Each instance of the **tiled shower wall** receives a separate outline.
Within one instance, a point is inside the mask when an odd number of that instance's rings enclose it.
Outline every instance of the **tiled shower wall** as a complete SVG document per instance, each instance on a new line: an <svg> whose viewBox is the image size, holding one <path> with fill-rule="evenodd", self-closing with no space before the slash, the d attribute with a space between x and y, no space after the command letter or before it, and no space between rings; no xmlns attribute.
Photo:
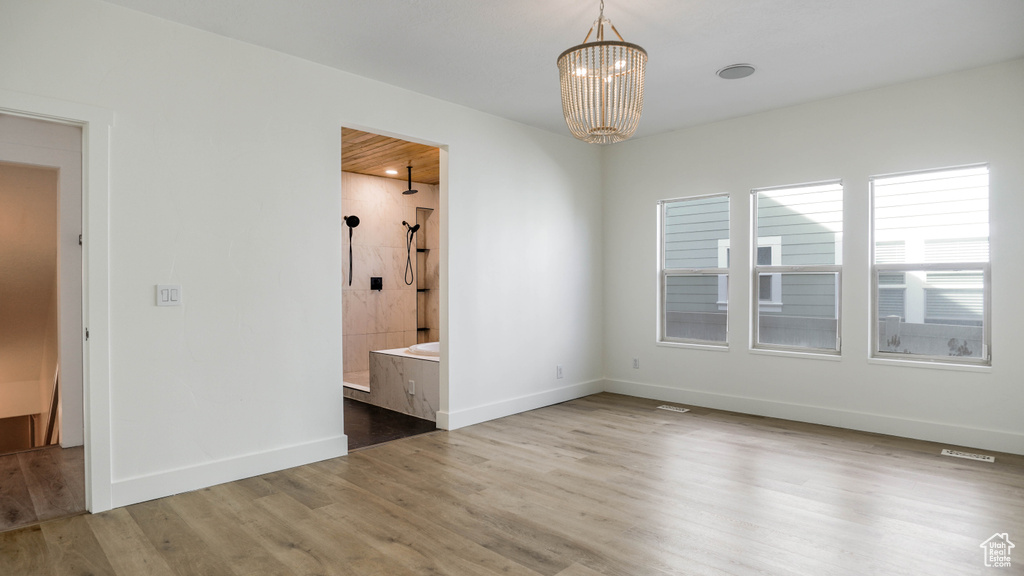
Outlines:
<svg viewBox="0 0 1024 576"><path fill-rule="evenodd" d="M361 223L353 230L352 247L353 268L351 287L349 283L349 250L348 227L341 221L343 240L343 370L347 373L369 370L369 351L404 347L424 341L438 341L439 199L437 186L414 182L412 186L420 192L405 197L406 183L399 180L342 172L342 211L344 216L354 215L359 217ZM417 207L433 209L417 236L422 235L427 251L418 253L414 242L412 256L416 279L410 287L404 281L406 262L405 226L401 222L417 223ZM383 291L370 291L370 278L374 276L383 277ZM421 317L417 318L417 285L428 289L419 296ZM427 326L430 330L418 331L419 326Z"/></svg>

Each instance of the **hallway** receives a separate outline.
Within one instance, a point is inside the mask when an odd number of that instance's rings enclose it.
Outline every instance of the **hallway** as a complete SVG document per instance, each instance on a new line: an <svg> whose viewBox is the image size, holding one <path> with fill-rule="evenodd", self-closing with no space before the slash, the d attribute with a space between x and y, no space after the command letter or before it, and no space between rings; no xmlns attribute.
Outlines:
<svg viewBox="0 0 1024 576"><path fill-rule="evenodd" d="M0 532L24 527L48 520L85 513L84 460L84 450L82 446L66 449L55 446L0 456Z"/></svg>

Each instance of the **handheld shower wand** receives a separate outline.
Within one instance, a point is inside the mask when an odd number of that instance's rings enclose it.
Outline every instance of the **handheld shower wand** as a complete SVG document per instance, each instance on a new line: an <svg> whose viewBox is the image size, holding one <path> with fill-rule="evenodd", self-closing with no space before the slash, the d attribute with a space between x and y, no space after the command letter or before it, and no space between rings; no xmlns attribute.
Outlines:
<svg viewBox="0 0 1024 576"><path fill-rule="evenodd" d="M342 216L345 223L349 228L349 262L350 266L349 273L349 284L351 287L352 281L352 240L353 230L359 223L359 218L354 215L349 216Z"/></svg>
<svg viewBox="0 0 1024 576"><path fill-rule="evenodd" d="M420 224L411 225L406 221L401 222L407 229L406 233L407 249L407 264L404 279L406 285L412 285L415 279L413 268L411 261L411 246L413 242L415 234L420 228Z"/></svg>

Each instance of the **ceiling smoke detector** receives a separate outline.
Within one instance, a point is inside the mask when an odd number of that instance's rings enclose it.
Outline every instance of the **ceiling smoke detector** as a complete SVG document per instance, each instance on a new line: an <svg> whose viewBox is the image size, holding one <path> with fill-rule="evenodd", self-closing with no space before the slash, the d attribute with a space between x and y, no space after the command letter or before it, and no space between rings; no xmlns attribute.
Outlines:
<svg viewBox="0 0 1024 576"><path fill-rule="evenodd" d="M753 65L740 63L727 66L717 71L717 75L721 78L729 80L741 79L750 76L755 72L755 68Z"/></svg>

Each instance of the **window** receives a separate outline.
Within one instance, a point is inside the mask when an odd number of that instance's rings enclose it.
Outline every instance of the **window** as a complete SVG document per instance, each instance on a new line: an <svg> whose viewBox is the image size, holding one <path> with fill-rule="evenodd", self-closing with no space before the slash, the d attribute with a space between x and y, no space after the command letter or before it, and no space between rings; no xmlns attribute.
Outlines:
<svg viewBox="0 0 1024 576"><path fill-rule="evenodd" d="M663 201L659 205L661 228L661 282L660 341L673 342L725 345L727 341L727 310L724 306L727 300L728 273L727 252L722 263L721 242L725 241L727 251L729 235L729 199L727 194Z"/></svg>
<svg viewBox="0 0 1024 576"><path fill-rule="evenodd" d="M989 255L988 173L986 165L871 178L873 241L873 355L883 357L981 364L989 364L990 270Z"/></svg>
<svg viewBox="0 0 1024 576"><path fill-rule="evenodd" d="M756 244L753 248L753 346L759 348L830 353L839 353L840 295L842 258L843 190L841 182L832 181L823 183L753 190L754 214L753 227Z"/></svg>

